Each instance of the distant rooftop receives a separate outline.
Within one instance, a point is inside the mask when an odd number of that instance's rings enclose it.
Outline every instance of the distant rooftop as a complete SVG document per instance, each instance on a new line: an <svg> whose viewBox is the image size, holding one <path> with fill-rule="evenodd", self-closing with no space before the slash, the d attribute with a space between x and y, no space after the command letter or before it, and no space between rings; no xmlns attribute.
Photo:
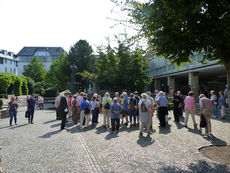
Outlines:
<svg viewBox="0 0 230 173"><path fill-rule="evenodd" d="M20 56L31 56L35 55L36 51L48 51L51 56L57 56L64 52L65 52L63 48L61 47L23 47L19 52L17 55Z"/></svg>

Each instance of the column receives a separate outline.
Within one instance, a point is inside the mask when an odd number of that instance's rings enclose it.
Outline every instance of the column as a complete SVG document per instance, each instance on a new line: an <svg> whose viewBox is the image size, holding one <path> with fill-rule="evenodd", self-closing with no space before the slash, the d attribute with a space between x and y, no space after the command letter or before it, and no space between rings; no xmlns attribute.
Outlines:
<svg viewBox="0 0 230 173"><path fill-rule="evenodd" d="M194 93L194 97L197 98L198 98L199 90L199 85L200 87L199 82L199 77L197 73L196 72L194 73L195 72L190 72L188 75L188 83L191 87L191 91L195 92Z"/></svg>
<svg viewBox="0 0 230 173"><path fill-rule="evenodd" d="M168 93L170 93L172 89L175 89L175 78L174 78L170 76L168 76L167 79L168 91L169 89Z"/></svg>
<svg viewBox="0 0 230 173"><path fill-rule="evenodd" d="M160 79L155 78L154 80L154 84L155 90L160 90L161 88L161 84L160 86L161 82L160 84Z"/></svg>

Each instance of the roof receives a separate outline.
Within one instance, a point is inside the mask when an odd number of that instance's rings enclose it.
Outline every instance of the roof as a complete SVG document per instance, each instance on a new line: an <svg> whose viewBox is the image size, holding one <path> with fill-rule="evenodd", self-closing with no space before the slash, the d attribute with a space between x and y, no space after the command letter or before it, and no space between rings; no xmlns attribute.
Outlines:
<svg viewBox="0 0 230 173"><path fill-rule="evenodd" d="M19 52L17 55L20 56L34 56L37 50L44 50L48 51L51 56L57 56L64 52L65 52L63 48L61 47L23 47Z"/></svg>

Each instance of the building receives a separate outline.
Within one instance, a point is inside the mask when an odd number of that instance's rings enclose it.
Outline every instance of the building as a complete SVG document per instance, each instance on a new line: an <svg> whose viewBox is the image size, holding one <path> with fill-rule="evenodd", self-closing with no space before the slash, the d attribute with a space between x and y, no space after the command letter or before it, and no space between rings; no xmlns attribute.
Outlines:
<svg viewBox="0 0 230 173"><path fill-rule="evenodd" d="M180 90L185 96L189 90L193 90L196 97L198 94L203 93L209 96L209 91L213 89L217 91L224 90L225 86L227 82L227 78L226 71L223 65L220 64L216 61L208 61L204 64L199 62L203 59L201 54L192 57L192 62L184 64L180 67L173 64L171 66L169 60L165 59L158 58L153 56L150 59L152 60L150 66L149 71L150 69L149 75L154 78L154 83L151 87L151 90L162 90L168 92L172 89Z"/></svg>
<svg viewBox="0 0 230 173"><path fill-rule="evenodd" d="M43 63L46 70L47 71L49 70L50 66L52 63L52 61L56 60L61 54L65 52L63 48L59 47L23 47L19 52L17 55L19 58L19 75L22 75L24 71L25 67L26 69L28 65L33 57L37 57L40 61L41 62Z"/></svg>
<svg viewBox="0 0 230 173"><path fill-rule="evenodd" d="M17 56L12 52L7 52L7 50L0 50L0 72L4 72L11 73L17 75L18 75L18 56Z"/></svg>

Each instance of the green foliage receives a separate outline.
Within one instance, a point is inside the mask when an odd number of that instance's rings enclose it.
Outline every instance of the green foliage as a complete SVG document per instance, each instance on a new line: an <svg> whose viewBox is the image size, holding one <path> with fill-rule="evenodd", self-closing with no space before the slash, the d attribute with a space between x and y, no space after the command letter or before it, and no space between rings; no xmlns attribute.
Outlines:
<svg viewBox="0 0 230 173"><path fill-rule="evenodd" d="M149 84L151 80L149 76L147 76L148 68L149 64L147 58L144 57L144 52L140 50L131 50L128 45L124 43L120 43L117 51L113 50L109 45L107 48L106 53L100 52L99 57L96 61L96 65L97 69L96 74L97 78L96 79L96 83L104 89L108 90L113 91L121 90L132 91L132 92L136 90L140 92L144 92L145 85Z"/></svg>
<svg viewBox="0 0 230 173"><path fill-rule="evenodd" d="M30 95L34 93L35 93L35 89L34 85L35 85L34 81L29 77L25 77L26 81L27 79L28 94Z"/></svg>
<svg viewBox="0 0 230 173"><path fill-rule="evenodd" d="M22 94L22 83L23 83L21 78L19 77L17 77L13 85L13 89L15 96L21 96Z"/></svg>
<svg viewBox="0 0 230 173"><path fill-rule="evenodd" d="M21 85L22 91L23 96L24 95L28 95L28 83L26 77L23 76L21 77L22 81L22 87Z"/></svg>
<svg viewBox="0 0 230 173"><path fill-rule="evenodd" d="M229 54L230 48L230 15L229 11L230 7L230 1L222 0L215 1L197 0L178 1L164 0L154 0L145 1L145 3L138 2L134 0L126 1L129 8L125 8L132 20L131 21L141 27L141 31L148 40L150 47L156 51L157 55L161 55L178 64L191 61L190 56L201 52L204 56L204 59L213 60L217 59L221 61L225 64L229 64L230 62Z"/></svg>
<svg viewBox="0 0 230 173"><path fill-rule="evenodd" d="M23 71L23 75L29 77L35 81L35 83L37 82L41 82L45 80L46 72L44 66L44 64L40 62L40 60L38 58L34 57L35 58L32 58L30 63L29 63L27 68L26 68L24 73Z"/></svg>
<svg viewBox="0 0 230 173"><path fill-rule="evenodd" d="M8 99L8 95L6 94L0 94L0 98L4 98Z"/></svg>
<svg viewBox="0 0 230 173"><path fill-rule="evenodd" d="M84 72L82 71L94 72L95 68L94 65L94 61L93 50L89 44L86 40L79 40L78 42L71 47L68 55L68 59L69 67L71 71L71 77L70 86L72 91L81 90L85 90L83 89L88 88L89 82L89 81L84 79L80 73Z"/></svg>
<svg viewBox="0 0 230 173"><path fill-rule="evenodd" d="M35 93L40 95L43 96L45 92L44 86L45 88L45 82L38 82L34 84L35 92Z"/></svg>
<svg viewBox="0 0 230 173"><path fill-rule="evenodd" d="M63 53L56 59L58 60L53 61L50 67L50 69L47 73L46 80L45 80L47 88L48 87L55 87L60 91L68 89L68 82L70 81L71 73L69 66L69 61L68 63L67 55Z"/></svg>
<svg viewBox="0 0 230 173"><path fill-rule="evenodd" d="M57 88L48 88L45 90L44 97L56 97L58 95L58 91Z"/></svg>
<svg viewBox="0 0 230 173"><path fill-rule="evenodd" d="M7 89L11 86L10 85L14 83L16 78L16 75L8 73L0 73L0 93L6 93Z"/></svg>
<svg viewBox="0 0 230 173"><path fill-rule="evenodd" d="M0 109L2 109L3 104L3 100L0 99Z"/></svg>

